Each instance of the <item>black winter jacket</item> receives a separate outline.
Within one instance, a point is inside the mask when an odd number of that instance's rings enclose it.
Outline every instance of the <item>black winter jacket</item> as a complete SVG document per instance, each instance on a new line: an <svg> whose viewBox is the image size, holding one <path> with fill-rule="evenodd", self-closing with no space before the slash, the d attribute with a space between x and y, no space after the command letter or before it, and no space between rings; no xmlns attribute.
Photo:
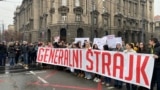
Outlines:
<svg viewBox="0 0 160 90"><path fill-rule="evenodd" d="M157 43L153 48L152 46L153 50L153 53L156 55L158 55L158 57L159 58L155 59L155 65L154 66L158 68L160 68L160 43ZM150 48L150 50L151 50L151 49Z"/></svg>

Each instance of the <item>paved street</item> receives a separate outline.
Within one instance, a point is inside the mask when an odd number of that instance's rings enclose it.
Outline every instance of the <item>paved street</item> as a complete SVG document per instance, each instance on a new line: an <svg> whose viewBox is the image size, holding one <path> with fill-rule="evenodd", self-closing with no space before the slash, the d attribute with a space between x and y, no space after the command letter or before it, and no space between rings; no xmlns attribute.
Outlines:
<svg viewBox="0 0 160 90"><path fill-rule="evenodd" d="M108 88L104 86L101 86L101 84L96 83L90 80L86 80L82 78L79 78L72 74L67 72L54 70L43 70L39 71L28 71L16 73L14 73L0 74L0 86L1 90L65 90L63 89L68 90L117 90L114 88ZM126 89L121 89L124 90Z"/></svg>

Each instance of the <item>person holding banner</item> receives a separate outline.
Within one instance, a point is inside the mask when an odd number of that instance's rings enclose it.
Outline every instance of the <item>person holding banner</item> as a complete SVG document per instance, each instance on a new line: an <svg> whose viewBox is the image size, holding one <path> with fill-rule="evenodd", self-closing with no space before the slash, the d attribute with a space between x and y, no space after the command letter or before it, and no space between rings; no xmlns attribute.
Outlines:
<svg viewBox="0 0 160 90"><path fill-rule="evenodd" d="M129 53L130 54L135 54L137 52L132 48L134 48L133 44L129 43L127 43L126 46L126 50L122 51L127 54ZM126 83L126 89L129 90L137 90L137 86L132 84Z"/></svg>
<svg viewBox="0 0 160 90"><path fill-rule="evenodd" d="M95 74L95 76L93 80L95 82L100 82L101 80L101 76L97 74ZM99 49L97 44L94 44L93 47L94 50L101 50Z"/></svg>
<svg viewBox="0 0 160 90"><path fill-rule="evenodd" d="M90 72L86 72L85 70L85 77L83 78L90 80L92 79L92 76ZM91 49L91 46L89 42L86 42L85 45L85 49Z"/></svg>
<svg viewBox="0 0 160 90"><path fill-rule="evenodd" d="M141 42L139 45L138 49L138 53L147 53L147 50L144 44L144 43Z"/></svg>
<svg viewBox="0 0 160 90"><path fill-rule="evenodd" d="M147 53L148 53L146 48L144 44L145 43L140 42L142 43L139 43L138 51L136 52L140 53L144 53L142 54ZM149 90L146 88L141 86L137 88L139 89L137 90Z"/></svg>
<svg viewBox="0 0 160 90"><path fill-rule="evenodd" d="M79 77L83 78L84 76L84 72L81 70L76 69L75 72L77 73L77 77ZM81 41L78 41L76 44L76 48L78 49L82 49Z"/></svg>
<svg viewBox="0 0 160 90"><path fill-rule="evenodd" d="M157 90L160 90L160 43L159 43L157 38L151 38L149 41L150 46L151 44L150 53L155 55L153 56L155 59L155 61L153 73L151 84L151 89L149 90L154 90L155 83L156 85L157 83Z"/></svg>
<svg viewBox="0 0 160 90"><path fill-rule="evenodd" d="M116 80L114 80L114 87L118 88L119 89L123 88L122 87L122 83L123 85L122 81ZM117 42L116 47L117 48L113 51L123 52L123 50L122 46L120 42Z"/></svg>
<svg viewBox="0 0 160 90"><path fill-rule="evenodd" d="M104 77L104 81L101 83L104 84L108 87L109 85L110 87L111 80L112 79L108 77ZM103 50L108 51L109 51L109 49L108 45L104 45L103 48Z"/></svg>

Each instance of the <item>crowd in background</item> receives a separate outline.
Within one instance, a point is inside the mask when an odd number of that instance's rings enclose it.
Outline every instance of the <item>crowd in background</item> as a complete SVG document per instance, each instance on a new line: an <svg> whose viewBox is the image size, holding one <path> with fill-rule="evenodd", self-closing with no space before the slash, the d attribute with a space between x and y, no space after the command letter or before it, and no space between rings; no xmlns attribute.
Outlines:
<svg viewBox="0 0 160 90"><path fill-rule="evenodd" d="M81 42L71 43L67 43L63 41L53 43L49 42L45 43L44 42L30 43L30 44L25 41L23 43L15 42L11 42L7 44L4 42L0 43L0 66L5 66L6 61L6 57L8 59L10 66L14 66L20 63L26 68L30 68L28 66L36 63L36 57L38 49L38 47L42 47L59 48L68 48L87 49L91 49L100 50L96 43L92 45L92 43L86 40L85 40L83 44L83 46ZM104 45L103 48L103 50L110 51L115 51L127 53L144 53L155 54L154 57L155 59L159 59L156 62L154 69L152 82L151 89L152 90L156 82L157 84L157 90L160 90L160 81L158 77L158 74L160 77L160 61L158 56L160 56L160 45L157 39L155 37L148 42L150 43L145 45L145 44L141 42L139 43L128 43L124 44L124 41L122 44L118 42L117 41L116 48L109 48L108 45ZM114 80L108 77L106 77L96 74L80 70L76 69L71 71L73 72L72 73L78 77L80 78L84 78L88 80L92 80L95 82L100 82L108 87L110 86L114 86L115 88L122 89L123 85L123 83L122 81ZM148 90L148 89L127 83L126 82L126 86L127 90ZM67 70L69 69L64 67L58 66L54 66L58 68L56 69L63 70ZM49 65L45 64L42 64L42 66L46 67Z"/></svg>
<svg viewBox="0 0 160 90"><path fill-rule="evenodd" d="M33 44L32 43L28 44L25 40L23 43L19 43L18 41L14 42L10 42L8 43L4 42L0 43L0 66L5 66L6 63L9 63L11 67L13 67L21 63L21 65L22 63L24 67L28 68L28 65L35 63L36 63L36 56L38 48L38 44L37 43ZM6 62L7 61L9 62Z"/></svg>

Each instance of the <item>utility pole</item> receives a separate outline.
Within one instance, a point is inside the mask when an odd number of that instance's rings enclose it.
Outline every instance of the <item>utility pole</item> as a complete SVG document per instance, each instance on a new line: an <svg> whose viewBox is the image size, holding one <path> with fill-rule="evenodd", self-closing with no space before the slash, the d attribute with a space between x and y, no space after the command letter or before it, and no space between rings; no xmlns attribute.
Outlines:
<svg viewBox="0 0 160 90"><path fill-rule="evenodd" d="M94 0L92 0L91 4L92 3L91 18L91 41L93 41L94 35L94 29L93 31L94 27L94 3L95 5Z"/></svg>

